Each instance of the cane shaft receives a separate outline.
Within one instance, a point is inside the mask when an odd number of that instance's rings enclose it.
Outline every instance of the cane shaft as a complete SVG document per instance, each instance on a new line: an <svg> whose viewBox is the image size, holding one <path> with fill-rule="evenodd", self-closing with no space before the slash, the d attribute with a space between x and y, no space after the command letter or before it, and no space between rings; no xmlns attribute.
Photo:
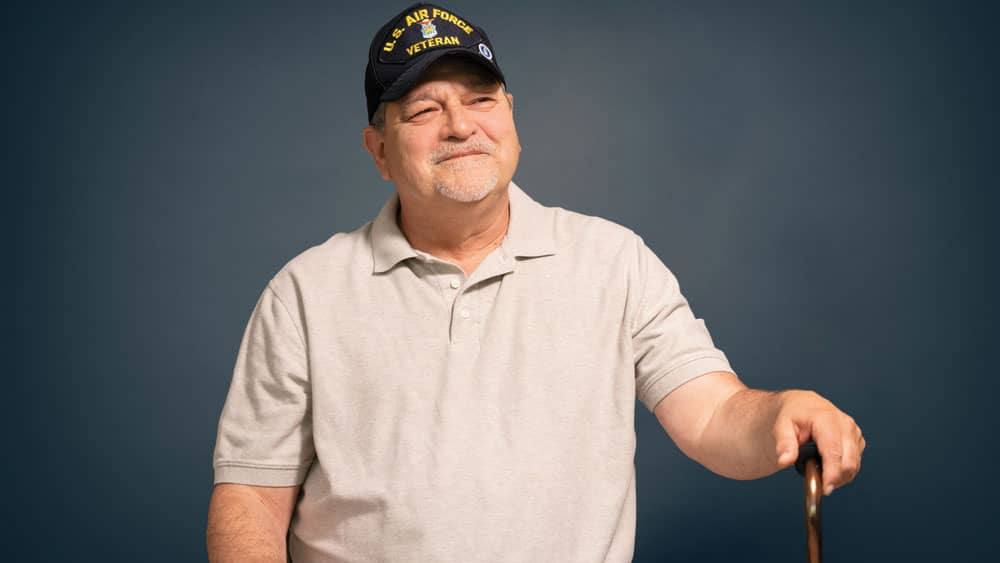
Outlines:
<svg viewBox="0 0 1000 563"><path fill-rule="evenodd" d="M807 538L807 562L812 563L821 563L821 531L820 508L822 497L822 486L821 467L816 459L807 459L805 463L804 472L805 494L805 514Z"/></svg>

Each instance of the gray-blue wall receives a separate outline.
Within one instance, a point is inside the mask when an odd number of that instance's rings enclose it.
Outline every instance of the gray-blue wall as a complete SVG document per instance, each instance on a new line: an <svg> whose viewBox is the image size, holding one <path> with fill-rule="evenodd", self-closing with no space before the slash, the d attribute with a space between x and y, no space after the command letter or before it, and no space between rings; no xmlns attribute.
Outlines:
<svg viewBox="0 0 1000 563"><path fill-rule="evenodd" d="M677 274L690 301L747 383L766 389L818 389L861 422L869 443L860 479L824 502L825 548L830 561L964 561L983 555L996 520L990 475L995 373L987 370L986 209L996 186L994 15L976 3L765 2L717 3L461 2L451 6L488 30L509 81L524 152L515 180L539 201L613 219L639 232ZM13 441L3 464L12 496L5 561L202 561L215 429L244 325L265 282L295 253L372 218L392 188L379 179L360 143L365 120L362 79L369 37L402 3L91 3L8 9L4 15L7 159L4 186L14 238L12 351L15 358L2 401ZM636 561L793 561L805 555L800 479L790 470L760 481L734 482L715 476L682 456L645 409L637 418L639 515Z"/></svg>

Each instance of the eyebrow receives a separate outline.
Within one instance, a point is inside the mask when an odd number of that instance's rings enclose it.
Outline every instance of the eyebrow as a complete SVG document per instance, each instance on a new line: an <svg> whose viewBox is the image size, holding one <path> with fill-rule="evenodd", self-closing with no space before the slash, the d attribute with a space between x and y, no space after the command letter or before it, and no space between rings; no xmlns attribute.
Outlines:
<svg viewBox="0 0 1000 563"><path fill-rule="evenodd" d="M401 100L400 107L404 108L410 105L419 101L432 100L433 96L428 92L423 92L405 98Z"/></svg>
<svg viewBox="0 0 1000 563"><path fill-rule="evenodd" d="M405 108L410 105L420 101L430 100L433 101L434 97L431 92L426 91L410 95L400 100L400 107ZM495 90L499 83L486 79L481 79L470 85L470 90L479 93L490 93Z"/></svg>

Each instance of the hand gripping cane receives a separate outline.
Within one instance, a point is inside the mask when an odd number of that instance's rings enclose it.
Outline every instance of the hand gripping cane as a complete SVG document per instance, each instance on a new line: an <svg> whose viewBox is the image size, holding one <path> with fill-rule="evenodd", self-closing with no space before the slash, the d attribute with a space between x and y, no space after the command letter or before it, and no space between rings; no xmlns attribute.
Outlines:
<svg viewBox="0 0 1000 563"><path fill-rule="evenodd" d="M811 440L801 446L795 466L799 474L804 476L805 484L805 515L807 542L807 563L821 563L821 542L820 509L822 494L822 470L821 459L815 443Z"/></svg>

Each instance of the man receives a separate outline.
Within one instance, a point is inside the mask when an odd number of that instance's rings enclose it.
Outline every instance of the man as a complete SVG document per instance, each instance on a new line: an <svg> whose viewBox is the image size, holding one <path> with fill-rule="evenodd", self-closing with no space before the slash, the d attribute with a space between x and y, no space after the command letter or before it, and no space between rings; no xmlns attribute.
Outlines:
<svg viewBox="0 0 1000 563"><path fill-rule="evenodd" d="M372 39L366 75L369 123L362 139L382 177L397 189L374 221L351 233L340 234L292 259L267 285L248 324L219 426L207 545L212 561L285 561L286 554L296 561L631 561L635 534L634 405L638 396L682 451L716 473L740 480L766 476L794 463L799 445L814 438L824 459L826 493L854 479L865 443L855 422L823 398L809 391L763 392L744 387L689 307L674 277L633 232L607 221L537 204L511 181L521 152L513 119L513 101L484 30L435 5L414 5L389 21Z"/></svg>

